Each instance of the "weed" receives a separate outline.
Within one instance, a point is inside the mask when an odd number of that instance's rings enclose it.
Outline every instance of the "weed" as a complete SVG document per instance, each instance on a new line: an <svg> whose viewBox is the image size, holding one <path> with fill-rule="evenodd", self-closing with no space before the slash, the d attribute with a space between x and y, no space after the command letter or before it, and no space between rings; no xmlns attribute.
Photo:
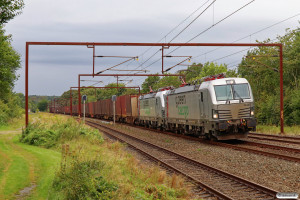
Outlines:
<svg viewBox="0 0 300 200"><path fill-rule="evenodd" d="M47 125L41 123L37 121L37 122L28 125L26 129L22 131L22 134L20 138L20 141L27 144L49 148L61 143L62 144L75 138L81 137L85 137L89 138L92 142L97 143L101 143L103 140L102 136L98 132L97 130L93 130L87 127L82 124L79 124L72 119L68 119L65 123L60 121L55 117L54 120Z"/></svg>
<svg viewBox="0 0 300 200"><path fill-rule="evenodd" d="M166 143L170 143L172 141L169 139L165 139L164 142Z"/></svg>
<svg viewBox="0 0 300 200"><path fill-rule="evenodd" d="M74 200L81 199L112 199L114 195L114 191L118 190L118 185L113 182L108 181L101 175L104 163L96 159L87 159L80 155L80 151L70 151L69 145L63 145L62 152L62 156L61 169L57 174L53 182L53 187L54 189L63 193L66 199Z"/></svg>

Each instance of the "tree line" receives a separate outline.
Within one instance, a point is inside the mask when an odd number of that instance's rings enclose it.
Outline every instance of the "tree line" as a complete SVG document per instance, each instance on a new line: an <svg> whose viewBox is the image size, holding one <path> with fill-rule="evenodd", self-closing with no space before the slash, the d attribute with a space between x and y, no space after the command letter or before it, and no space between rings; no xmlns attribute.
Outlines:
<svg viewBox="0 0 300 200"><path fill-rule="evenodd" d="M17 79L16 71L21 67L21 61L20 56L14 49L11 44L12 39L12 35L6 35L4 27L6 23L21 13L21 11L24 6L23 0L2 0L0 3L0 125L6 124L11 118L20 117L23 111L22 106L22 94L15 94L13 91L14 83Z"/></svg>

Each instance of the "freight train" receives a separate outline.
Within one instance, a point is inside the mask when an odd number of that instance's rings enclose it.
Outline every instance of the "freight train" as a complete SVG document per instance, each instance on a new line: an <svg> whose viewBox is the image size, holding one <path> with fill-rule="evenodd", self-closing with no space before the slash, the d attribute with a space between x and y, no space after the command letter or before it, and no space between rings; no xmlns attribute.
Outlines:
<svg viewBox="0 0 300 200"><path fill-rule="evenodd" d="M205 137L212 140L225 140L245 138L247 137L248 132L256 129L256 120L254 116L254 100L250 85L246 79L242 78L227 78L226 79L224 73L213 76L209 76L202 79L191 84L187 84L178 88L168 87L160 89L156 92L152 92L141 96L135 95L130 95L118 96L115 103L116 111L115 116L117 121L135 124L152 128L175 132L181 134L187 134L199 137ZM95 101L86 104L86 116L94 118L105 119L113 119L113 103L111 99ZM50 107L50 112L66 114L70 114L70 105L63 107ZM78 115L78 105L73 105L72 112L73 115ZM80 109L83 111L83 104Z"/></svg>

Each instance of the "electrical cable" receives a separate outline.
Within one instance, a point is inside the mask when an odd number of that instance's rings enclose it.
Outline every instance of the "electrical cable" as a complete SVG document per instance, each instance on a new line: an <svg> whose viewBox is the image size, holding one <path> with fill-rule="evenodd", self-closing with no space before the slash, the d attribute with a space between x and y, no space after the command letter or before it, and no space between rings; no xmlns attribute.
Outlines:
<svg viewBox="0 0 300 200"><path fill-rule="evenodd" d="M193 15L198 11L206 4L211 0L208 0L205 2L193 12L187 17L176 26L163 37L158 41L157 42L157 43L164 39L174 31L181 25L186 21ZM195 21L216 1L217 0L214 0L208 7L195 18L194 19L191 23L182 30L181 31L179 34L172 39L169 43L177 37L185 30ZM147 62L157 54L160 50L158 50L145 61L136 68L135 69L139 68L140 67ZM138 56L141 57L153 47L150 47L140 55ZM150 64L150 66L157 62L156 60L155 62ZM130 62L128 65L131 64Z"/></svg>
<svg viewBox="0 0 300 200"><path fill-rule="evenodd" d="M195 36L186 42L187 43L188 43L195 39L209 30L219 24L227 19L236 13L241 10L255 1L256 0L253 0L249 2L243 6L236 10L220 20L216 23L215 23ZM168 53L168 54L172 53L180 48L181 48L181 46L176 48L175 49Z"/></svg>
<svg viewBox="0 0 300 200"><path fill-rule="evenodd" d="M219 24L233 15L247 6L255 1L256 0L253 0L249 2L233 12L228 15L212 25L192 38L185 43L188 43L198 37L212 28ZM149 67L160 60L161 58L157 60L152 63L149 66L142 68L145 69ZM172 53L182 47L178 47L176 48L170 52L168 54Z"/></svg>
<svg viewBox="0 0 300 200"><path fill-rule="evenodd" d="M215 0L209 4L202 12L198 15L184 28L176 35L168 42L170 43L175 39L181 34L192 24L209 8L214 4L216 0Z"/></svg>
<svg viewBox="0 0 300 200"><path fill-rule="evenodd" d="M297 14L292 16L278 22L266 27L259 30L248 35L236 40L230 43L234 43L247 38L251 36L266 30L275 26L288 20L298 16L300 15L300 13ZM221 48L222 48L224 47L219 47L217 48L216 48L212 50L208 51L204 53L193 57L194 59L204 55L206 55L217 50Z"/></svg>

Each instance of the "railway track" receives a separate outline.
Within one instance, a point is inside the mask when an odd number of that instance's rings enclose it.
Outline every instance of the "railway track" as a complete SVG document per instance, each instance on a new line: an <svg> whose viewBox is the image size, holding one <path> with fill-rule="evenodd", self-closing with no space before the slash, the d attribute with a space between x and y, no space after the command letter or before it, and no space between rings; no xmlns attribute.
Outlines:
<svg viewBox="0 0 300 200"><path fill-rule="evenodd" d="M100 130L111 137L117 138L119 140L126 143L139 152L175 172L183 175L199 186L203 189L200 194L200 198L212 198L212 196L219 199L269 199L275 199L276 194L277 192L265 187L228 173L209 166L169 150L119 131L87 119L86 123Z"/></svg>
<svg viewBox="0 0 300 200"><path fill-rule="evenodd" d="M250 133L248 134L248 138L250 138L260 140L273 141L283 143L292 144L296 144L300 145L300 137L286 136L277 135L273 135L257 133Z"/></svg>
<svg viewBox="0 0 300 200"><path fill-rule="evenodd" d="M232 144L221 142L210 141L200 138L193 137L185 135L176 134L171 132L162 131L155 129L143 127L138 126L130 124L126 124L126 126L130 126L136 128L150 131L169 135L176 137L180 137L186 139L196 141L207 144L229 148L241 151L248 152L274 158L281 159L289 161L296 162L300 163L300 149L298 148L294 148L277 145L269 144L258 142L243 140L239 140L243 142L242 144ZM248 147L250 146L258 147L259 148ZM279 152L277 151L280 150Z"/></svg>
<svg viewBox="0 0 300 200"><path fill-rule="evenodd" d="M296 154L300 150L298 149L285 147L281 146L265 144L266 143L248 142L247 140L245 144L249 144L250 146L254 146L259 147L261 148L256 148L246 147L241 144L242 145L235 145L224 143L219 142L215 142L209 141L208 143L215 145L233 149L243 151L249 152L257 154L280 159L291 161L300 163L300 156L296 156L296 155L293 156L289 155L285 155L289 152L292 152ZM286 154L275 152L264 150L265 148L281 150L288 151Z"/></svg>

